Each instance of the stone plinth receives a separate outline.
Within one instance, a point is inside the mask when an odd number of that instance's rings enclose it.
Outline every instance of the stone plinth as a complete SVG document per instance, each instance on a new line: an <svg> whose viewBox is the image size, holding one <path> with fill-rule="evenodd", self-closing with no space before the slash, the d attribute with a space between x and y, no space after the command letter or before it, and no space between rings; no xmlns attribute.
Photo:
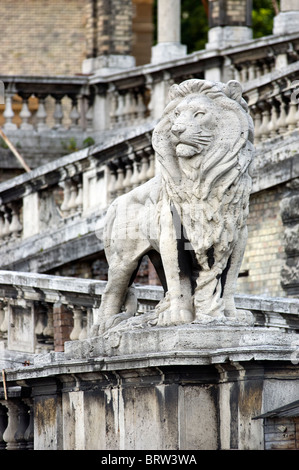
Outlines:
<svg viewBox="0 0 299 470"><path fill-rule="evenodd" d="M220 49L240 45L249 41L252 40L252 29L246 26L217 26L212 28L208 32L208 41L206 45L206 49L212 50L213 49Z"/></svg>
<svg viewBox="0 0 299 470"><path fill-rule="evenodd" d="M235 449L260 450L264 448L263 419L253 419L266 411L296 400L299 380L298 367L291 361L296 333L286 333L284 329L240 325L187 325L179 327L145 327L124 329L116 328L104 337L65 343L65 353L54 353L38 358L32 370L14 374L14 380L18 377L29 385L32 379L32 393L35 405L35 449L168 450L202 450ZM49 417L49 405L54 412Z"/></svg>
<svg viewBox="0 0 299 470"><path fill-rule="evenodd" d="M192 324L167 328L161 327L141 327L125 328L116 327L102 337L89 338L82 341L65 342L65 357L70 360L92 360L101 358L107 368L114 367L117 362L122 367L139 367L144 364L159 365L177 364L192 365L199 365L215 363L224 363L228 360L235 361L246 361L254 359L265 360L288 360L294 351L294 345L297 339L296 333L285 333L283 329L248 326L240 323L235 325L202 325Z"/></svg>
<svg viewBox="0 0 299 470"><path fill-rule="evenodd" d="M264 449L263 420L254 418L298 399L299 374L297 353L298 343L296 332L285 325L281 327L260 327L251 325L248 313L242 322L231 324L195 324L173 327L149 326L136 317L134 322L119 324L103 336L65 343L65 352L54 352L36 356L34 364L16 370L6 371L6 382L8 390L18 384L28 389L33 402L34 426L34 450L215 450L234 449L260 450ZM145 314L148 322L152 322L152 314Z"/></svg>
<svg viewBox="0 0 299 470"><path fill-rule="evenodd" d="M274 19L273 29L273 33L277 35L283 35L287 34L296 33L299 31L299 3L295 0L281 0L280 12Z"/></svg>

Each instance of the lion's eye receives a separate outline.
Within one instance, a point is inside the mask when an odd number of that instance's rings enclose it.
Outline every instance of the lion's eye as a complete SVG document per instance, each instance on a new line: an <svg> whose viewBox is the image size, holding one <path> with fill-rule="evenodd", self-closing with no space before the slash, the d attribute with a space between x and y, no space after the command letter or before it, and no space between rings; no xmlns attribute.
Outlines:
<svg viewBox="0 0 299 470"><path fill-rule="evenodd" d="M202 111L197 111L196 113L195 111L194 117L201 116L203 116L205 113Z"/></svg>
<svg viewBox="0 0 299 470"><path fill-rule="evenodd" d="M176 111L174 113L175 117L179 117L180 113L178 110L174 110Z"/></svg>

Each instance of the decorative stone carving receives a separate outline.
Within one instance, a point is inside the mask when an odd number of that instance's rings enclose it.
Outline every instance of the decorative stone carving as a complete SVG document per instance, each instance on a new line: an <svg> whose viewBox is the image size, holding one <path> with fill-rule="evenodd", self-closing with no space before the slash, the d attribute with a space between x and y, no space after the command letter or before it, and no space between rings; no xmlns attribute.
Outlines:
<svg viewBox="0 0 299 470"><path fill-rule="evenodd" d="M154 130L152 142L161 170L154 178L115 200L108 209L104 237L104 246L109 265L108 280L100 308L95 316L92 337L110 328L119 322L134 315L136 311L136 301L132 284L142 257L147 254L155 266L166 294L151 316L150 324L164 326L191 323L225 322L238 317L234 302L234 290L247 238L246 221L251 184L249 169L253 154L253 124L239 82L231 80L228 84L192 79L170 87L170 100L159 123Z"/></svg>

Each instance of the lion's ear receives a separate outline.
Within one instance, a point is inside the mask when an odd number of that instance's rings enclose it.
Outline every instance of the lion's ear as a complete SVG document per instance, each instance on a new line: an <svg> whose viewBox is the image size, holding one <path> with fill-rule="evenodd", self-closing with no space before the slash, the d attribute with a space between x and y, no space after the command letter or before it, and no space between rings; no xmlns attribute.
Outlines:
<svg viewBox="0 0 299 470"><path fill-rule="evenodd" d="M241 85L238 81L234 80L230 80L226 85L224 90L226 94L229 98L233 99L239 103L241 102L243 90Z"/></svg>

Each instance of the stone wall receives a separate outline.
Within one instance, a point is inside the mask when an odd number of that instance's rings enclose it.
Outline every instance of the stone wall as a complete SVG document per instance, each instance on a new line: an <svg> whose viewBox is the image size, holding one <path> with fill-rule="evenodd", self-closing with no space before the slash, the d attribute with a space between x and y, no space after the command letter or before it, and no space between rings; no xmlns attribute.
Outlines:
<svg viewBox="0 0 299 470"><path fill-rule="evenodd" d="M122 55L129 55L133 52L137 57L137 65L150 62L150 56L153 32L152 15L152 0L95 0L46 0L42 1L32 0L26 1L26 9L22 0L9 1L5 0L0 3L0 29L2 33L1 46L1 75L73 75L81 72L83 61L88 58L109 54ZM133 21L134 39L132 31L132 20Z"/></svg>
<svg viewBox="0 0 299 470"><path fill-rule="evenodd" d="M280 210L280 202L282 199L284 191L284 186L280 185L257 193L252 195L250 199L250 210L248 220L248 239L241 269L241 275L238 280L238 291L244 293L249 293L255 295L263 294L274 296L284 296L285 293L281 285L281 280L280 273L285 257L283 237L284 239L284 228L281 217Z"/></svg>
<svg viewBox="0 0 299 470"><path fill-rule="evenodd" d="M97 25L97 55L118 54L130 55L132 46L132 0L98 0L97 5L97 14L98 18Z"/></svg>
<svg viewBox="0 0 299 470"><path fill-rule="evenodd" d="M61 0L45 0L41 2L34 0L27 0L25 5L23 0L6 1L1 2L0 9L1 51L1 74L52 75L66 74L71 75L80 72L82 61L86 56L85 24L87 20L86 12L84 8L85 1L79 0L70 0L66 2Z"/></svg>

